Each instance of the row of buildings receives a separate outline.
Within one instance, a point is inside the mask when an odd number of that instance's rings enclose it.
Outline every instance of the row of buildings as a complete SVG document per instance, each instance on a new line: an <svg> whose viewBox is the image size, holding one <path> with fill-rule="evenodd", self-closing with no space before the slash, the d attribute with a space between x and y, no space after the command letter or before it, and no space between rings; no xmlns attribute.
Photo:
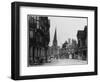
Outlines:
<svg viewBox="0 0 100 82"><path fill-rule="evenodd" d="M55 28L54 38L53 41L52 46L49 46L50 38L50 19L49 21L48 17L35 16L29 15L28 18L28 26L29 34L28 32L29 36L28 41L29 41L28 58L28 66L35 65L43 64L46 63L50 62L52 58L55 59L62 59L67 58L74 59L87 60L87 26L84 27L84 30L78 30L77 35L76 34L77 38L77 41L72 39L73 40L69 39L68 41L65 41L61 47L59 46L58 45L57 36L57 32Z"/></svg>
<svg viewBox="0 0 100 82"><path fill-rule="evenodd" d="M85 25L84 30L78 30L76 37L77 35L77 41L73 39L71 40L70 38L69 40L64 42L62 46L63 47L59 47L57 43L57 34L55 29L55 32L52 46L48 48L50 49L48 49L49 53L47 54L49 54L48 58L53 57L55 59L59 59L57 58L62 59L66 58L69 59L74 59L87 60L87 25L86 27Z"/></svg>
<svg viewBox="0 0 100 82"><path fill-rule="evenodd" d="M45 17L28 15L28 28L29 26L28 31L29 29L28 33L29 31L28 35L29 33L28 37L29 36L28 40L29 42L28 55L29 53L28 58L28 66L41 64L45 62L47 62L47 51L49 47L48 45L50 40L50 32L49 34L50 30L49 32L50 26L50 19L49 21L48 17Z"/></svg>

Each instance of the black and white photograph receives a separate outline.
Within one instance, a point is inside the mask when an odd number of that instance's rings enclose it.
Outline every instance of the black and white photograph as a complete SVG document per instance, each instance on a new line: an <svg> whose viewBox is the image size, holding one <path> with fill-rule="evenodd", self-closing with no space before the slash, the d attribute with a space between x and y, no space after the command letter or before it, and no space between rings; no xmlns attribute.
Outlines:
<svg viewBox="0 0 100 82"><path fill-rule="evenodd" d="M30 14L32 15L27 15L28 25L28 59L28 66L58 66L75 65L83 65L88 64L88 51L87 47L88 37L87 33L88 27L88 18L86 17L78 17L64 16L66 17L60 16L48 16L38 15L34 15Z"/></svg>
<svg viewBox="0 0 100 82"><path fill-rule="evenodd" d="M97 24L97 7L89 6L71 5L51 4L40 3L22 2L13 2L12 5L12 35L12 51L11 62L12 60L11 67L11 75L12 79L16 80L33 79L48 78L65 77L82 76L93 75L97 75Z"/></svg>

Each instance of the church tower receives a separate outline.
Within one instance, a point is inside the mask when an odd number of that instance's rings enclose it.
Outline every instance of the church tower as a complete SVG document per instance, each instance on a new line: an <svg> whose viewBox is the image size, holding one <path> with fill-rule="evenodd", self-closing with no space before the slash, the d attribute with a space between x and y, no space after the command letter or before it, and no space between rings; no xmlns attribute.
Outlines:
<svg viewBox="0 0 100 82"><path fill-rule="evenodd" d="M55 46L56 48L57 44L57 39L56 28L55 31L53 42L53 46Z"/></svg>
<svg viewBox="0 0 100 82"><path fill-rule="evenodd" d="M58 57L59 54L57 41L57 33L55 28L54 38L53 41L52 50L52 54L54 58L58 59L59 55Z"/></svg>

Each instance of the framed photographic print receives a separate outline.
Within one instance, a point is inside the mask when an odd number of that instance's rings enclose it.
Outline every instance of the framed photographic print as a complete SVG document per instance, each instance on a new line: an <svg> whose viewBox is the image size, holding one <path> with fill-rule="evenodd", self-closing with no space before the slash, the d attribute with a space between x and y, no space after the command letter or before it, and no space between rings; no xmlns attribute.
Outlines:
<svg viewBox="0 0 100 82"><path fill-rule="evenodd" d="M48 78L65 77L80 76L93 75L97 75L97 7L91 6L81 6L71 5L51 4L38 3L20 2L13 2L12 5L12 29L11 33L12 37L12 42L11 67L11 78L15 80L32 79Z"/></svg>

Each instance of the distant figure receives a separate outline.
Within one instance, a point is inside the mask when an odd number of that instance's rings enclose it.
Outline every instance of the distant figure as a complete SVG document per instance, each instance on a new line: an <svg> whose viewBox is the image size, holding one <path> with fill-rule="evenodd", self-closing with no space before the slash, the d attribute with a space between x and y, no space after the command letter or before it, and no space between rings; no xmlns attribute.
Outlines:
<svg viewBox="0 0 100 82"><path fill-rule="evenodd" d="M69 59L72 59L72 54L69 54Z"/></svg>

